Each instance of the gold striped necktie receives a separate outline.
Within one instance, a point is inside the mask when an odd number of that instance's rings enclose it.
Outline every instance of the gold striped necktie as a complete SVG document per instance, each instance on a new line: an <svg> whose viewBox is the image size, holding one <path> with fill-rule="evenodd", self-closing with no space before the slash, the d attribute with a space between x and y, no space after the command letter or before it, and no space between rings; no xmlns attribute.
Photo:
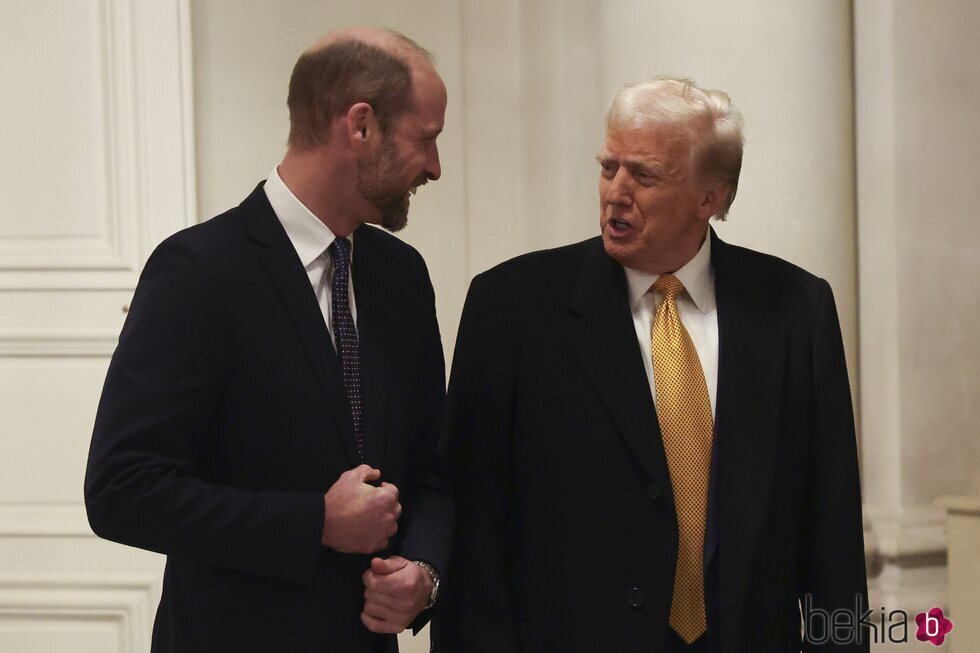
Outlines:
<svg viewBox="0 0 980 653"><path fill-rule="evenodd" d="M713 426L712 414L705 378L697 352L689 335L679 318L675 298L686 289L674 275L661 275L652 288L663 296L651 328L652 353L657 403L657 412L672 484L678 524L679 541L669 624L686 643L691 643L706 631L704 592L703 558Z"/></svg>

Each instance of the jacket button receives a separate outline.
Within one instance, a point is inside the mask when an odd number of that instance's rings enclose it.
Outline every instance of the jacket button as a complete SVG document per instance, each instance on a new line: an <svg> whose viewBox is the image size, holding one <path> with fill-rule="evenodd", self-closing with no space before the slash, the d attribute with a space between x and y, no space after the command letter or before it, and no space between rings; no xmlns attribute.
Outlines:
<svg viewBox="0 0 980 653"><path fill-rule="evenodd" d="M640 608L645 602L645 594L642 589L634 587L627 591L626 596L627 604L632 608Z"/></svg>
<svg viewBox="0 0 980 653"><path fill-rule="evenodd" d="M659 499L662 495L662 490L658 483L650 482L647 487L646 492L649 499L655 500Z"/></svg>

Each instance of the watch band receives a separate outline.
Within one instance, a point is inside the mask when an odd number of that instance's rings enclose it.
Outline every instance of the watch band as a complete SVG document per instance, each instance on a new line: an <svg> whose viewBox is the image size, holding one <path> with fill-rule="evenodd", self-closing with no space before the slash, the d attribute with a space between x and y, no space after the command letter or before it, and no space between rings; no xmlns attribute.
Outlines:
<svg viewBox="0 0 980 653"><path fill-rule="evenodd" d="M425 570L429 575L432 582L432 586L425 609L429 609L433 607L437 599L440 585L440 578L434 567L430 564L423 561L416 560L411 561Z"/></svg>

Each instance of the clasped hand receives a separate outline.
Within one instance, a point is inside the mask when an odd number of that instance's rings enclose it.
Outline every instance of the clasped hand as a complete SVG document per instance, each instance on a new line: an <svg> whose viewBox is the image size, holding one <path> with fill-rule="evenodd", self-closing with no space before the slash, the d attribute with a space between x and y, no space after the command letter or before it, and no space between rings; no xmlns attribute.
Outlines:
<svg viewBox="0 0 980 653"><path fill-rule="evenodd" d="M370 631L377 633L399 633L406 629L426 606L432 587L432 579L426 570L400 556L392 556L388 559L372 558L371 567L362 575L365 586L365 603L360 619Z"/></svg>
<svg viewBox="0 0 980 653"><path fill-rule="evenodd" d="M387 547L390 539L397 531L397 521L402 511L397 487L389 483L383 483L377 487L369 483L380 479L380 471L363 464L343 473L324 495L325 511L322 538L323 545L343 553L356 553L367 554L379 551Z"/></svg>
<svg viewBox="0 0 980 653"><path fill-rule="evenodd" d="M322 540L323 545L343 553L369 554L385 549L398 528L397 521L402 511L397 487L387 482L376 487L370 483L380 479L380 471L367 465L361 465L342 474L324 496L325 512ZM393 556L387 559L373 558L369 569L364 573L365 599L361 620L370 631L377 633L399 633L409 626L425 607L432 589L432 580L426 570L400 556Z"/></svg>

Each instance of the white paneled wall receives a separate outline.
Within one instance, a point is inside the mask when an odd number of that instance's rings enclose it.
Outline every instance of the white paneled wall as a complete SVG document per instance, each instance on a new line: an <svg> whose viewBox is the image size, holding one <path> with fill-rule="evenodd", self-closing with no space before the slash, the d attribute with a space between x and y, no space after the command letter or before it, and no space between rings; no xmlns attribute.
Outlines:
<svg viewBox="0 0 980 653"><path fill-rule="evenodd" d="M195 221L188 3L130 0L36 0L32 2L2 2L5 29L0 44L0 75L5 89L0 138L5 155L0 163L0 191L6 199L0 211L0 538L0 651L70 651L84 653L149 651L149 632L159 593L161 557L97 540L87 526L82 499L84 464L102 380L140 270L152 247L167 235Z"/></svg>

